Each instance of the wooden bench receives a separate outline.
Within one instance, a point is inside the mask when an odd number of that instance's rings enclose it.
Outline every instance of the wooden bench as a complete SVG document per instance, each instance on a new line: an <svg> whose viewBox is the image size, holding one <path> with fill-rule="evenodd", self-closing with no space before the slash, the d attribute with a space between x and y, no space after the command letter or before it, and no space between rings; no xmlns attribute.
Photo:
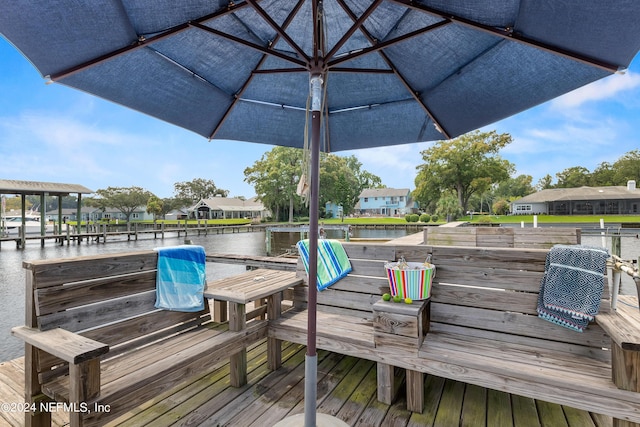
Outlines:
<svg viewBox="0 0 640 427"><path fill-rule="evenodd" d="M402 246L346 243L345 248L353 266L353 273L318 294L317 345L321 348L378 362L378 398L383 401L390 401L394 366L405 369L408 409L423 412L424 373L430 374L613 417L616 426L640 426L640 312L636 309L610 310L609 293L604 292L600 313L584 333L580 333L552 324L537 317L536 309L538 293L548 250L538 249L458 247L447 246ZM438 269L430 303L407 305L380 301L380 295L389 291L383 263L404 257L408 261L423 262L429 254ZM285 312L281 318L270 322L269 337L299 343L306 343L306 286L294 291L292 310Z"/></svg>
<svg viewBox="0 0 640 427"><path fill-rule="evenodd" d="M25 341L25 397L28 404L34 403L35 412L26 414L26 426L51 425L51 414L46 409L69 410L71 426L101 425L183 381L187 377L203 371L243 350L249 345L267 336L267 320L252 319L242 331L230 331L227 324L212 322L209 310L191 313L154 309L156 276L157 251L142 252L26 262L26 325L14 328L12 332ZM53 402L64 402L64 406L48 406Z"/></svg>

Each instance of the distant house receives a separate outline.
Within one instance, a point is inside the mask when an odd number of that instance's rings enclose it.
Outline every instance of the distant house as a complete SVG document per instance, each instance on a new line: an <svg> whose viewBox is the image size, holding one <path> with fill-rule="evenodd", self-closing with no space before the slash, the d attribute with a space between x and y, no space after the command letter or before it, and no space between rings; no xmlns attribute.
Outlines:
<svg viewBox="0 0 640 427"><path fill-rule="evenodd" d="M626 214L638 214L640 210L640 191L636 187L635 181L629 181L626 186L617 186L566 188L546 189L519 199L511 203L511 214L583 215Z"/></svg>
<svg viewBox="0 0 640 427"><path fill-rule="evenodd" d="M108 207L103 210L99 208L95 208L90 214L90 221L98 221L102 220L109 221L115 220L122 221L126 221L126 215L118 209L110 207ZM146 212L146 206L139 206L130 214L129 221L138 221L153 220L155 215Z"/></svg>
<svg viewBox="0 0 640 427"><path fill-rule="evenodd" d="M73 221L77 221L77 208L62 208L62 217L63 223L69 220ZM80 213L81 215L81 221L86 221L91 219L91 214L97 209L93 207L83 206ZM58 222L59 213L58 209L54 209L46 212L46 216L47 220Z"/></svg>
<svg viewBox="0 0 640 427"><path fill-rule="evenodd" d="M164 219L167 220L183 220L188 219L189 214L188 209L189 208L182 208L178 209L175 209L165 214Z"/></svg>
<svg viewBox="0 0 640 427"><path fill-rule="evenodd" d="M384 188L366 189L360 194L356 212L361 215L376 216L399 216L417 212L419 207L418 203L411 198L410 190L405 188L401 189Z"/></svg>
<svg viewBox="0 0 640 427"><path fill-rule="evenodd" d="M228 219L239 218L258 219L270 216L270 212L266 209L262 203L254 199L244 200L237 198L214 197L210 199L204 199L200 201L192 207L188 209L190 218L201 219Z"/></svg>

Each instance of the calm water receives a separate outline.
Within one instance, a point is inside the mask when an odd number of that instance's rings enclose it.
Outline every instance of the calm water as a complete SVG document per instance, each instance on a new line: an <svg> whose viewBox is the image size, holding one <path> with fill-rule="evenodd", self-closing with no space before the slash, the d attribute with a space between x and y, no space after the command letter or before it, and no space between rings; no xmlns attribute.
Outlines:
<svg viewBox="0 0 640 427"><path fill-rule="evenodd" d="M24 250L16 250L13 243L4 243L0 250L0 308L3 314L0 320L0 361L9 360L23 355L23 343L9 334L11 327L24 324L24 287L25 277L21 262L31 260L61 258L139 250L146 250L161 246L168 246L182 244L184 238L168 237L163 240L150 238L136 241L110 241L105 244L84 242L80 245L56 246L50 242L42 249L39 242L29 242ZM208 253L215 252L248 255L266 255L265 235L263 232L201 236L188 236L194 244L202 245ZM226 277L244 272L244 266L207 263L207 278L214 279ZM273 253L283 253L294 245L299 238L299 233L274 233L272 243ZM621 243L623 259L637 259L640 255L640 240L632 236L624 236ZM369 238L394 238L406 235L405 230L354 230L354 237ZM623 275L622 293L635 294L635 285L629 276ZM600 236L582 236L583 244L601 246ZM341 238L339 232L328 230L327 238ZM606 244L610 249L610 238Z"/></svg>
<svg viewBox="0 0 640 427"><path fill-rule="evenodd" d="M2 313L0 320L0 361L9 360L24 355L23 342L10 335L10 329L15 326L24 324L24 311L25 297L24 293L25 277L21 262L31 260L62 258L140 250L147 250L162 246L169 246L182 244L185 238L167 237L163 240L150 238L136 241L110 240L105 244L84 242L80 245L58 246L49 241L43 249L36 241L28 242L24 250L16 250L13 242L3 242L0 251L0 309ZM260 232L202 236L189 235L189 239L195 244L203 246L207 253L223 253L247 255L266 255L265 232ZM246 267L239 265L207 263L207 279L215 279L243 273ZM299 233L273 233L272 242L273 253L283 253L292 247L300 238ZM401 237L407 234L404 230L354 230L355 237ZM332 238L342 237L337 234L332 236L333 230L328 230L327 237Z"/></svg>

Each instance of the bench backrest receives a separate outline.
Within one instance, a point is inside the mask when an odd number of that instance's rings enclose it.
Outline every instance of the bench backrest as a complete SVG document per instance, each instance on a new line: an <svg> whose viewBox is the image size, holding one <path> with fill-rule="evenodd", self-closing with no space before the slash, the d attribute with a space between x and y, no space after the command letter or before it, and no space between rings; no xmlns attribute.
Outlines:
<svg viewBox="0 0 640 427"><path fill-rule="evenodd" d="M581 244L581 229L568 227L543 227L539 228L501 227L481 227L425 227L423 233L423 241L428 245L487 247L518 248L532 248L547 249L556 244Z"/></svg>
<svg viewBox="0 0 640 427"><path fill-rule="evenodd" d="M22 263L26 271L26 325L43 330L60 327L109 345L110 349L107 358L172 334L179 330L190 328L210 320L209 310L193 313L159 310L154 307L156 280L157 251L142 251L130 253L76 257L77 258L32 261ZM50 356L42 354L38 359L39 371L44 372L61 362ZM47 372L51 376L55 376L54 372Z"/></svg>
<svg viewBox="0 0 640 427"><path fill-rule="evenodd" d="M372 319L371 305L380 299L382 294L390 291L383 264L404 257L406 261L423 262L430 255L437 269L432 289L430 333L448 332L549 349L594 354L607 357L602 349L610 347L610 340L598 325L593 323L582 334L538 318L536 310L540 283L544 271L547 249L489 248L415 245L411 246L399 246L384 244L345 243L344 246L353 266L353 272L329 288L318 293L318 310ZM299 306L306 301L306 286L297 288L294 299ZM610 307L608 287L605 286L600 311L608 311Z"/></svg>

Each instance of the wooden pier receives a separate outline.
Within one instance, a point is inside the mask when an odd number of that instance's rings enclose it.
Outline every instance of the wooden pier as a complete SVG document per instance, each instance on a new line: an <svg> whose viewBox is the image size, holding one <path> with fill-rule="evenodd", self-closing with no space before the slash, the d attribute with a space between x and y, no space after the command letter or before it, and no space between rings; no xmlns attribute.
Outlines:
<svg viewBox="0 0 640 427"><path fill-rule="evenodd" d="M165 226L163 222L156 226L136 223L131 223L130 227L102 224L94 225L87 231L77 231L76 227L66 227L66 231L62 233L47 234L43 236L37 235L0 237L0 249L3 242L14 242L17 249L22 248L29 241L40 241L42 248L47 241L52 241L59 245L68 245L73 242L80 244L84 241L88 242L105 243L111 239L119 239L136 240L143 238L163 239L166 234L177 233L177 237L209 235L263 231L265 227L261 225L251 225L253 224L214 226L205 223L181 224L174 226Z"/></svg>
<svg viewBox="0 0 640 427"><path fill-rule="evenodd" d="M412 427L431 426L452 427L456 426L493 427L511 426L608 427L612 425L611 418L540 401L427 375L424 382L425 408L423 413L413 413L407 410L402 373L397 371L398 397L392 405L381 404L376 398L376 364L370 361L319 350L318 355L318 412L333 415L350 425L359 427L392 426ZM250 348L247 355L248 383L240 388L231 387L228 362L215 365L205 374L192 378L111 422L106 426L253 426L260 427L271 425L289 416L303 412L305 346L290 344L283 345L283 366L275 372L267 368L266 339ZM24 371L23 358L0 363L0 402L18 405L24 402L23 391ZM13 427L24 426L24 412L8 409L0 411L0 425ZM62 410L53 415L53 426L62 427L68 424L68 415Z"/></svg>

